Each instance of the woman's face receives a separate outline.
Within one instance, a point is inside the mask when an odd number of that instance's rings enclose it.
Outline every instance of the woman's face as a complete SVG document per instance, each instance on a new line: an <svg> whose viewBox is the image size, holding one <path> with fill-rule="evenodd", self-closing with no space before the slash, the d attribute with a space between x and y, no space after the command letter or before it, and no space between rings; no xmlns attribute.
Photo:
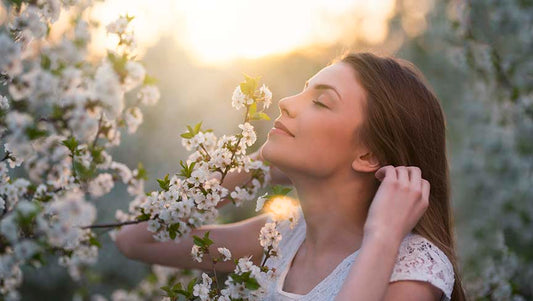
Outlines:
<svg viewBox="0 0 533 301"><path fill-rule="evenodd" d="M276 120L275 128L280 121L292 135L273 128L268 134L267 140L263 146L262 154L265 159L271 162L289 175L293 172L306 174L321 177L330 175L343 169L349 169L359 150L360 142L356 140L355 131L362 124L365 92L356 79L353 68L346 63L340 62L324 68L306 82L303 91L295 95L283 98L278 102L281 114Z"/></svg>

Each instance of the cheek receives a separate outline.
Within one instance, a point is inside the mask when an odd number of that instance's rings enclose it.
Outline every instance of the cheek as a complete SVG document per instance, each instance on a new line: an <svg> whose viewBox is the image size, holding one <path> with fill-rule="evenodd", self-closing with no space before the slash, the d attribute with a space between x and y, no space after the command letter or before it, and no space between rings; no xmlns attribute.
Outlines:
<svg viewBox="0 0 533 301"><path fill-rule="evenodd" d="M350 130L343 121L336 118L327 119L323 117L319 122L315 122L312 127L308 127L305 137L299 137L302 138L301 149L307 153L315 160L330 164L339 160L344 160L351 152L351 143L352 139Z"/></svg>

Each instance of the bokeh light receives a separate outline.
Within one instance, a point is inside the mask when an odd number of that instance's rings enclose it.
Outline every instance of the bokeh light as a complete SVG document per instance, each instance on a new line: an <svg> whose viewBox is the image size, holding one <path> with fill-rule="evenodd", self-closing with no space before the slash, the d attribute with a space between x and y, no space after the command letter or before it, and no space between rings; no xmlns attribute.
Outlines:
<svg viewBox="0 0 533 301"><path fill-rule="evenodd" d="M270 200L265 206L265 211L273 215L275 220L287 220L292 217L297 216L298 205L298 201L290 197L286 196L277 196Z"/></svg>

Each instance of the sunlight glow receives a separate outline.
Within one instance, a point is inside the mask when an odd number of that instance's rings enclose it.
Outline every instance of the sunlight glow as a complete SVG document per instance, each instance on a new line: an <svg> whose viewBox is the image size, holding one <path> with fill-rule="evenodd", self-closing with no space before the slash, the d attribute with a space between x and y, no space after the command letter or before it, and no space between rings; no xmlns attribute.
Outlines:
<svg viewBox="0 0 533 301"><path fill-rule="evenodd" d="M306 0L285 1L281 0L260 1L254 0L228 0L224 1L208 0L197 1L175 0L159 0L155 2L143 0L109 0L96 6L90 14L105 26L119 15L128 13L135 16L132 26L138 39L139 53L141 57L145 49L153 45L162 37L172 37L196 61L206 64L216 64L227 63L236 58L257 58L273 54L281 54L295 50L318 45L331 45L337 42L348 47L359 41L372 45L383 42L388 36L388 21L392 16L396 8L396 0L365 1L361 0ZM111 48L117 43L102 30L94 36L93 49Z"/></svg>
<svg viewBox="0 0 533 301"><path fill-rule="evenodd" d="M285 196L278 196L280 197L275 197L271 200L265 205L265 211L274 215L274 220L286 220L294 216L297 216L298 205L298 201L292 198Z"/></svg>

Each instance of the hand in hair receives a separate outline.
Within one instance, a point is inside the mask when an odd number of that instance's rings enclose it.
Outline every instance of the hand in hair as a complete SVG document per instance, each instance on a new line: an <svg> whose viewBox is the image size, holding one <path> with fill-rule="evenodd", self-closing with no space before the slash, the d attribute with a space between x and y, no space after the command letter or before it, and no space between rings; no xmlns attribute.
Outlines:
<svg viewBox="0 0 533 301"><path fill-rule="evenodd" d="M375 195L370 207L364 229L364 233L365 239L369 237L391 240L395 242L399 245L404 237L412 230L429 206L430 183L421 177L421 169L415 166L401 166L395 167L388 164L376 171L375 176L381 183Z"/></svg>

